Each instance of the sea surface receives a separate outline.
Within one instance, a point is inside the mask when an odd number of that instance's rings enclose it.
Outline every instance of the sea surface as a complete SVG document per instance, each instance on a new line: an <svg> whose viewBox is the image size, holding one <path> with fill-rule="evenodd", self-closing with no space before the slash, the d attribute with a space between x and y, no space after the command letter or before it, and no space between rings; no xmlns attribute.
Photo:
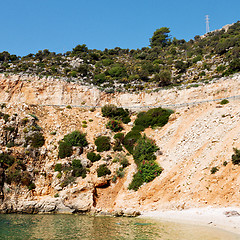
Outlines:
<svg viewBox="0 0 240 240"><path fill-rule="evenodd" d="M96 217L76 215L62 215L58 214L54 215L26 215L14 214L6 215L0 214L0 239L19 240L26 240L30 239L37 240L50 240L54 239L61 240L73 239L90 240L130 240L134 239L141 240L153 240L157 239L166 240L219 240L239 240L240 236L222 230L205 227L168 222L156 221L151 219L133 218Z"/></svg>

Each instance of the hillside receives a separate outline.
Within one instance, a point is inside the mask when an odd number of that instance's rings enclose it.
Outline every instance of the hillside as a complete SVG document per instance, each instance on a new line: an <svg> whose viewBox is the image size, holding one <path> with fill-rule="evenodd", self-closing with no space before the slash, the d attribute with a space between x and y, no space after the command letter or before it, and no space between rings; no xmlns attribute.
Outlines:
<svg viewBox="0 0 240 240"><path fill-rule="evenodd" d="M109 93L122 92L157 91L170 86L180 86L184 84L208 83L215 79L230 75L240 71L240 63L239 59L240 47L240 21L227 27L209 33L203 37L197 36L188 41L181 39L172 38L169 28L163 27L155 31L150 39L150 46L143 47L142 49L122 49L118 47L111 49L100 50L90 49L84 44L78 45L71 50L64 53L60 53L50 52L48 49L40 50L36 53L29 53L28 55L20 57L5 51L0 54L0 73L24 75L32 76L39 79L40 81L53 78L59 79L69 82L77 82L89 86L96 86L101 90Z"/></svg>
<svg viewBox="0 0 240 240"><path fill-rule="evenodd" d="M232 77L225 77L208 83L202 83L197 86L186 86L163 89L158 92L124 93L109 93L101 92L97 88L55 79L44 79L40 81L37 77L33 77L18 75L1 75L0 97L1 107L0 132L1 155L0 182L1 202L0 206L1 212L25 212L29 213L46 212L111 212L115 214L136 215L136 211L168 209L182 209L192 207L215 206L239 206L239 165L233 165L231 158L234 148L240 148L240 110L239 106L240 76L237 74ZM152 181L145 183L136 191L128 189L137 168L132 156L125 148L118 152L112 150L100 152L101 160L91 162L86 155L93 150L97 153L94 141L98 136L106 136L110 138L111 147L115 146L114 132L105 127L109 119L102 116L101 107L109 103L129 108L131 121L127 124L122 124L124 134L130 131L137 116L135 112L144 108L164 106L175 110L164 127L146 128L144 132L148 138L152 139L159 148L156 161L163 169L162 173ZM65 135L77 130L86 133L87 145L82 147L72 146L72 156L59 158L59 141L63 140ZM97 177L97 169L102 163L106 165L111 173L101 177ZM229 103L222 105L218 99L234 97L229 99ZM124 158L130 163L122 169L121 163ZM213 166L218 169L215 173L211 173ZM80 160L82 168L77 161L73 165L74 159Z"/></svg>

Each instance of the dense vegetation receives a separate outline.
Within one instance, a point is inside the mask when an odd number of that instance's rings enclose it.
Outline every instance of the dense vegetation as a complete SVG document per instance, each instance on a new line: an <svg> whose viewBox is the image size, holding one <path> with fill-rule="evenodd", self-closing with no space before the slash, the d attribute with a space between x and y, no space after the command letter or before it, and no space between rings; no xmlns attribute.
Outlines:
<svg viewBox="0 0 240 240"><path fill-rule="evenodd" d="M117 91L136 91L146 89L156 89L171 85L178 85L182 83L189 83L201 81L207 82L213 78L229 75L240 71L240 22L238 22L229 27L227 31L223 29L218 31L211 32L203 37L197 36L187 42L183 39L179 40L171 37L170 28L164 27L156 30L150 40L150 46L143 47L142 49L122 49L118 47L111 49L100 50L90 49L84 44L78 45L70 51L62 54L57 54L46 49L20 57L5 51L0 54L0 72L7 73L24 73L37 75L41 78L51 76L64 78L68 81L80 81L84 84L93 84L110 93Z"/></svg>
<svg viewBox="0 0 240 240"><path fill-rule="evenodd" d="M166 109L160 107L151 109L145 112L140 112L137 117L131 130L124 137L124 133L116 133L113 138L115 139L113 150L121 152L124 146L127 151L132 154L138 169L137 173L133 176L133 180L129 186L129 189L137 190L143 184L151 181L161 174L162 168L155 162L156 158L155 152L159 149L152 140L147 138L145 134L143 136L142 133L146 128L151 127L161 127L165 125L168 121L170 116L173 112L172 110ZM116 116L121 117L121 114L118 115L119 110L120 109L113 105L105 105L102 109L102 113L103 117L114 118ZM115 182L118 176L123 178L124 174L123 169L129 165L127 159L122 159L121 162L122 167L114 177L112 182ZM106 143L109 139L105 135L96 139L95 144L102 149ZM120 113L124 113L124 109L121 109ZM117 121L115 120L109 120L112 122ZM130 121L130 116L128 115L127 116ZM110 148L110 142L109 144L108 151ZM106 127L109 127L109 122ZM129 112L125 110L128 114Z"/></svg>

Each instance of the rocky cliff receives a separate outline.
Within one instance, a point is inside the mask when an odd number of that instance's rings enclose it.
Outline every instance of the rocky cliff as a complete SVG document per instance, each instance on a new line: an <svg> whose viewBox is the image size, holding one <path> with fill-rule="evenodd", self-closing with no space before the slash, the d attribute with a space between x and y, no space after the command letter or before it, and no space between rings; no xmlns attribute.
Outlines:
<svg viewBox="0 0 240 240"><path fill-rule="evenodd" d="M0 75L0 100L1 104L0 134L1 154L2 163L14 161L12 166L1 164L0 175L1 212L25 212L29 213L46 212L113 212L119 215L123 214L130 215L137 214L132 210L182 209L192 207L200 207L208 205L217 206L239 206L240 189L239 174L240 166L232 164L231 159L233 152L233 147L240 148L240 97L240 75L228 79L224 78L210 84L203 84L198 86L166 89L158 92L143 92L136 94L121 93L107 94L89 86L82 86L75 83L68 83L53 79L40 80L30 77L8 76ZM109 103L127 107L132 110L131 122L124 125L124 132L129 132L137 115L133 111L146 107L163 106L167 105L175 111L171 116L169 121L164 127L153 129L149 128L145 130L145 134L154 141L160 149L157 155L157 161L164 169L161 175L149 183L143 185L138 191L128 190L128 186L136 170L136 166L131 156L124 150L120 153L111 151L100 153L102 159L93 163L87 159L87 153L95 149L94 140L99 135L109 136L113 145L114 133L106 128L107 119L102 117L99 107ZM78 129L85 133L89 144L83 148L73 147L73 156L60 159L58 155L58 143L66 134ZM72 159L78 159L87 170L86 178L78 177L71 179L67 175L73 170L67 170ZM119 178L118 173L121 166L117 160L124 155L131 164L125 168L123 174ZM97 177L97 168L102 164L106 164L112 173L104 177ZM42 146L34 146L34 138L41 139L42 135L45 140ZM60 174L54 168L59 162L67 169ZM231 97L228 104L221 105L217 99ZM216 173L210 174L213 167L217 168ZM12 157L16 160L11 160L8 156ZM114 175L118 177L113 181Z"/></svg>

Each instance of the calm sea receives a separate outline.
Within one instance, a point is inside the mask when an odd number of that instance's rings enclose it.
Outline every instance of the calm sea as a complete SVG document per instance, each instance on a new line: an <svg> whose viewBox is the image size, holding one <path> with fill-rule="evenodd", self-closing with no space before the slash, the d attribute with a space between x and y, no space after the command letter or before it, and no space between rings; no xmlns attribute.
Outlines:
<svg viewBox="0 0 240 240"><path fill-rule="evenodd" d="M205 227L193 226L183 224L164 222L138 218L125 218L103 217L95 217L75 215L22 215L13 214L9 215L0 215L0 239L19 240L23 239L24 240L31 239L38 240L45 239L49 240L53 239L62 240L72 239L91 240L121 240L125 239L130 240L134 239L143 240L155 239L170 240L233 240L240 239L240 236L239 236L223 231Z"/></svg>

